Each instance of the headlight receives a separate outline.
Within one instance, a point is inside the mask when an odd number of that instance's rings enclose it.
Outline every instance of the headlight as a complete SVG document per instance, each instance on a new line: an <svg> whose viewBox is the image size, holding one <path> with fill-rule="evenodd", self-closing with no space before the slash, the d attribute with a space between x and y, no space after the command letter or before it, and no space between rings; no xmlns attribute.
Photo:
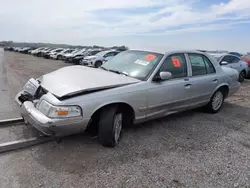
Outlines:
<svg viewBox="0 0 250 188"><path fill-rule="evenodd" d="M63 118L76 117L81 116L82 112L80 107L78 106L53 106L53 105L49 103L44 100L42 100L38 106L37 108L45 115L51 118Z"/></svg>

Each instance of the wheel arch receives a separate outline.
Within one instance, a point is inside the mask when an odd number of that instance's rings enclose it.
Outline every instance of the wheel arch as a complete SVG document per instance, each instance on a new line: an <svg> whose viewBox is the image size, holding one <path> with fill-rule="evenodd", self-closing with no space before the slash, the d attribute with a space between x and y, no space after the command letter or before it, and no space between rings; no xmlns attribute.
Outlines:
<svg viewBox="0 0 250 188"><path fill-rule="evenodd" d="M94 128L96 130L98 123L100 119L100 115L103 110L108 107L115 105L117 105L119 109L122 109L123 113L124 111L127 116L132 118L127 121L131 121L131 124L134 121L135 117L135 109L129 104L125 102L121 101L114 101L112 102L108 102L110 103L103 104L99 106L95 109L90 117L91 117L91 121L88 126L88 128Z"/></svg>
<svg viewBox="0 0 250 188"><path fill-rule="evenodd" d="M229 92L229 85L224 83L225 84L222 84L218 85L214 91L213 92L211 96L212 97L215 92L220 89L221 89L224 95L224 98L226 98Z"/></svg>

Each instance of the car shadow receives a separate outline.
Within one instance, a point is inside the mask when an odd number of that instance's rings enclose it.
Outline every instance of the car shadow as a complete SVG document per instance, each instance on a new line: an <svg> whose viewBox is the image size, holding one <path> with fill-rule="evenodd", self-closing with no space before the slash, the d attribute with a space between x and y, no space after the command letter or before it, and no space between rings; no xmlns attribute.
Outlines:
<svg viewBox="0 0 250 188"><path fill-rule="evenodd" d="M198 110L193 110L175 114L145 123L126 128L124 131L120 144L115 148L106 148L101 146L96 138L87 133L65 137L60 143L53 142L41 145L32 149L32 155L38 163L53 171L69 173L77 173L79 176L100 170L107 170L112 167L122 165L135 163L145 159L152 159L163 156L165 157L171 154L180 155L196 155L197 152L205 152L211 148L218 139L231 133L237 131L243 131L249 122L250 108L245 107L225 102L224 106L220 112L216 114L208 114Z"/></svg>

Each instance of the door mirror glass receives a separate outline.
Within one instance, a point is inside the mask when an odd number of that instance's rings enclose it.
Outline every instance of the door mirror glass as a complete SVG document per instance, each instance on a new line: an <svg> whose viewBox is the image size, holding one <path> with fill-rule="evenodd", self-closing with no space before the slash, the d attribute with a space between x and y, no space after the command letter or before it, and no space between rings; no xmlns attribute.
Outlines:
<svg viewBox="0 0 250 188"><path fill-rule="evenodd" d="M222 65L227 65L229 63L225 61L223 61L219 64Z"/></svg>
<svg viewBox="0 0 250 188"><path fill-rule="evenodd" d="M160 72L160 76L161 80L167 80L171 78L172 76L173 75L169 72Z"/></svg>

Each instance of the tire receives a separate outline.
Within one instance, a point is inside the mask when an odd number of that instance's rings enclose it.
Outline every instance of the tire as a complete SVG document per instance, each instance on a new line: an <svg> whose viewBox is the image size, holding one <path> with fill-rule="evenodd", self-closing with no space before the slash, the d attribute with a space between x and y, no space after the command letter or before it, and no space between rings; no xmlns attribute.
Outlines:
<svg viewBox="0 0 250 188"><path fill-rule="evenodd" d="M61 60L62 58L62 56L60 54L58 57L57 55L57 60Z"/></svg>
<svg viewBox="0 0 250 188"><path fill-rule="evenodd" d="M99 68L102 64L102 62L101 61L97 61L94 65L95 68Z"/></svg>
<svg viewBox="0 0 250 188"><path fill-rule="evenodd" d="M210 100L206 107L207 111L210 113L217 113L222 108L224 101L225 97L223 91L220 89L218 89L213 95Z"/></svg>
<svg viewBox="0 0 250 188"><path fill-rule="evenodd" d="M239 82L243 82L246 76L246 72L244 70L240 72L239 77Z"/></svg>
<svg viewBox="0 0 250 188"><path fill-rule="evenodd" d="M100 115L100 119L98 127L98 136L100 144L104 146L105 147L115 147L118 143L120 139L123 122L123 113L117 109L119 108L115 105L105 108Z"/></svg>

